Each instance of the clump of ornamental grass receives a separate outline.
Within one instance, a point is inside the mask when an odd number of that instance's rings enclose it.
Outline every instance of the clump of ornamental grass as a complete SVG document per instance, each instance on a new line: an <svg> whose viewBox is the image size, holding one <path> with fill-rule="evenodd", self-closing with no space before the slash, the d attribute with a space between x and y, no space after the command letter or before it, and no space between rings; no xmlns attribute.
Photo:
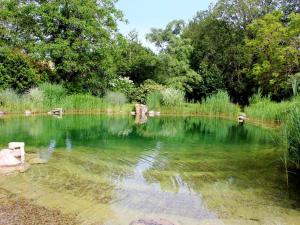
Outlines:
<svg viewBox="0 0 300 225"><path fill-rule="evenodd" d="M283 121L286 110L291 104L292 103L288 101L276 102L271 101L270 97L263 97L256 95L250 99L250 105L246 107L245 108L245 113L246 113L248 117L258 119L265 121L275 121L279 122Z"/></svg>
<svg viewBox="0 0 300 225"><path fill-rule="evenodd" d="M146 103L150 110L156 110L156 111L160 109L162 96L160 92L158 91L152 91L154 92L150 92L147 97L146 102Z"/></svg>
<svg viewBox="0 0 300 225"><path fill-rule="evenodd" d="M181 91L173 88L167 88L161 91L161 100L163 105L166 106L179 106L183 104L184 102L184 92Z"/></svg>
<svg viewBox="0 0 300 225"><path fill-rule="evenodd" d="M300 112L299 108L295 105L293 105L293 106L289 108L288 112L286 115L286 119L284 127L285 129L286 136L286 140L288 152L288 156L289 162L293 165L298 169L300 169Z"/></svg>
<svg viewBox="0 0 300 225"><path fill-rule="evenodd" d="M58 107L60 102L66 95L66 91L64 87L62 86L63 85L57 84L44 83L39 86L39 90L41 90L43 94L44 101L43 102L46 107Z"/></svg>
<svg viewBox="0 0 300 225"><path fill-rule="evenodd" d="M217 93L212 95L208 97L200 104L198 110L197 108L198 113L200 113L212 115L226 115L235 116L239 113L240 109L238 105L231 103L230 98L227 92L225 91L218 91Z"/></svg>
<svg viewBox="0 0 300 225"><path fill-rule="evenodd" d="M20 104L22 104L20 100L20 96L12 89L6 89L0 91L0 106L2 111L6 111L13 112L19 110L20 106Z"/></svg>
<svg viewBox="0 0 300 225"><path fill-rule="evenodd" d="M100 111L104 110L106 104L103 101L103 100L97 97L86 94L73 94L75 95L70 95L65 97L63 101L61 103L61 107L65 108L64 109L64 110L77 111Z"/></svg>
<svg viewBox="0 0 300 225"><path fill-rule="evenodd" d="M25 110L30 110L35 112L38 111L43 111L44 96L42 92L39 88L35 87L36 88L31 88L26 94L22 96L23 106Z"/></svg>
<svg viewBox="0 0 300 225"><path fill-rule="evenodd" d="M108 91L104 97L104 101L109 104L113 106L120 106L124 105L127 101L126 95L120 92L115 92L109 91L109 93Z"/></svg>

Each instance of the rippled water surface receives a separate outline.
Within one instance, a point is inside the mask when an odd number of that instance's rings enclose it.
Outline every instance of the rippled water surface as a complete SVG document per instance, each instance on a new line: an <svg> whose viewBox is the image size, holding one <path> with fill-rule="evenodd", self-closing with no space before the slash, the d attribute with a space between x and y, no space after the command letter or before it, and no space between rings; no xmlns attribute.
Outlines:
<svg viewBox="0 0 300 225"><path fill-rule="evenodd" d="M0 146L5 147L9 141L26 141L26 152L37 152L40 158L47 160L48 164L32 166L26 173L0 178L0 187L26 199L30 199L36 204L76 215L81 224L100 224L115 225L144 224L154 221L163 220L175 224L300 224L299 197L294 184L287 186L286 174L281 160L282 154L279 148L274 147L274 131L249 125L239 126L235 121L231 121L203 118L181 118L173 117L150 118L146 124L138 125L132 117L100 116L81 116L66 116L61 119L49 117L6 118L0 120Z"/></svg>

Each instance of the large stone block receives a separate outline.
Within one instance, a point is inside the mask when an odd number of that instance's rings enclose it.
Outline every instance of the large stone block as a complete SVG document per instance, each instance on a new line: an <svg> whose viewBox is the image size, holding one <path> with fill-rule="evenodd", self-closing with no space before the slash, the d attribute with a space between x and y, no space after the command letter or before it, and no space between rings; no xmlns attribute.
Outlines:
<svg viewBox="0 0 300 225"><path fill-rule="evenodd" d="M15 157L21 157L21 161L22 163L25 162L25 143L23 142L10 142L8 145L8 147L11 151L12 149L12 155Z"/></svg>

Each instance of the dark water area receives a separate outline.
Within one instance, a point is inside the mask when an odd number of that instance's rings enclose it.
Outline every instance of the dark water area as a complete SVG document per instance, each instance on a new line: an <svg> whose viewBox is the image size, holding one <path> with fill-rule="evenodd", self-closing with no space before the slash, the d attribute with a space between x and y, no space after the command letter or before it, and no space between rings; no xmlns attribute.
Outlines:
<svg viewBox="0 0 300 225"><path fill-rule="evenodd" d="M200 117L159 117L151 118L144 124L136 124L134 118L125 116L85 115L65 116L61 119L45 116L37 116L0 119L0 145L3 149L10 141L24 141L26 145L25 151L37 153L40 158L48 162L43 165L34 165L26 173L0 178L0 187L37 205L69 214L74 214L81 224L133 224L137 221L148 221L162 219L177 224L300 224L299 193L296 184L292 182L288 185L282 160L283 154L281 149L275 145L276 130L266 129L248 124L242 126L233 121Z"/></svg>

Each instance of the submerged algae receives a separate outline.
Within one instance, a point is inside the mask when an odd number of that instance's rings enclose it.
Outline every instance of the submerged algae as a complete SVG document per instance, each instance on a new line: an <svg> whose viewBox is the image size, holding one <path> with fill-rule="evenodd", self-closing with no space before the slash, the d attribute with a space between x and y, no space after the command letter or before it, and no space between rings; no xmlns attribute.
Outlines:
<svg viewBox="0 0 300 225"><path fill-rule="evenodd" d="M5 142L15 134L28 140L28 149L38 150L40 156L49 159L47 164L34 166L26 173L0 181L0 186L25 199L31 199L34 204L42 205L48 208L57 209L64 213L76 214L81 224L94 224L92 223L127 225L134 221L156 221L155 217L176 223L187 225L208 224L295 224L299 221L300 211L292 206L300 199L292 187L286 189L285 173L282 169L280 158L280 151L273 146L271 131L248 125L241 127L230 121L217 120L201 118L155 118L140 126L136 125L127 118L118 125L122 118L91 116L79 116L74 118L66 117L59 121L52 121L47 118L36 118L41 126L40 131L28 133L24 127L30 122L23 121L18 130L9 130L9 121L6 125L8 132L0 136L0 143Z"/></svg>

